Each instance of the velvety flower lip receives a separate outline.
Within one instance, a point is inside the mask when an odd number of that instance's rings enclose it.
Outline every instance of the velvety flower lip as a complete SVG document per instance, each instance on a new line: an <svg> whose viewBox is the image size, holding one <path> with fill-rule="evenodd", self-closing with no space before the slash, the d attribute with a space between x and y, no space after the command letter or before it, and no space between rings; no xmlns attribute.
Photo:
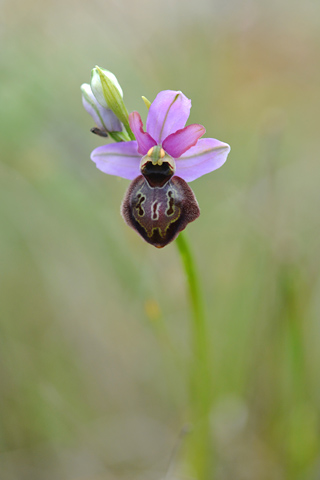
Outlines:
<svg viewBox="0 0 320 480"><path fill-rule="evenodd" d="M130 126L137 141L124 142L106 145L95 149L91 154L91 158L100 170L111 175L116 175L129 179L133 179L140 175L140 160L154 145L160 145L175 160L176 168L175 175L188 182L192 181L220 167L225 162L230 151L230 145L212 138L199 139L205 133L205 129L202 125L194 124L184 127L190 112L191 102L182 92L167 90L159 93L150 107L146 124L146 133L143 129L143 125L139 112L132 112L129 116Z"/></svg>

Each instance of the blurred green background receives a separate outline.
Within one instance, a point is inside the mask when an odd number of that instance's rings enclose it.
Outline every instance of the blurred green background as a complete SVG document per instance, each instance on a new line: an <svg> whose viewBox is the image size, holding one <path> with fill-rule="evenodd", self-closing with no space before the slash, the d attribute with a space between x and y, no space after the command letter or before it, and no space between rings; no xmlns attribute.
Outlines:
<svg viewBox="0 0 320 480"><path fill-rule="evenodd" d="M320 348L319 217L320 5L316 0L246 1L197 0L122 1L2 0L0 7L0 265L0 480L67 480L164 479L180 433L186 421L188 364L190 359L189 306L178 253L174 243L160 251L147 244L123 222L118 209L129 182L102 174L89 159L91 150L105 141L89 133L93 123L81 105L80 84L90 80L90 69L97 64L114 72L124 90L128 111L139 110L145 120L147 114L141 95L153 100L161 89L181 90L194 102L189 122L204 124L208 135L231 144L232 151L224 168L191 183L203 213L187 230L199 266L209 323L212 370L215 380L211 427L216 449L216 480L317 480L320 476ZM171 459L171 470L178 473L183 454Z"/></svg>

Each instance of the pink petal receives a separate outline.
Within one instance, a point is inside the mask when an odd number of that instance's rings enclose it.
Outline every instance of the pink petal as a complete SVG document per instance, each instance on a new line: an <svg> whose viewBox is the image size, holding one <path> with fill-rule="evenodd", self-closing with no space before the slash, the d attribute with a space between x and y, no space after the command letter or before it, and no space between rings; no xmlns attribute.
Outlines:
<svg viewBox="0 0 320 480"><path fill-rule="evenodd" d="M230 151L230 146L227 144L211 138L204 138L206 139L201 139L197 142L196 146L192 147L179 158L176 161L176 168L175 175L180 177L186 181L190 182L222 166L225 162Z"/></svg>
<svg viewBox="0 0 320 480"><path fill-rule="evenodd" d="M145 155L151 147L157 144L150 135L143 130L143 123L140 114L135 111L129 114L129 123L132 130L134 134L138 144L138 152Z"/></svg>
<svg viewBox="0 0 320 480"><path fill-rule="evenodd" d="M167 137L171 134L184 127L190 113L191 105L191 101L182 92L178 91L165 90L159 93L151 105L149 111L146 124L146 130L159 145Z"/></svg>
<svg viewBox="0 0 320 480"><path fill-rule="evenodd" d="M138 152L137 148L138 146L136 141L130 141L128 142L123 142L110 144L99 147L92 151L91 155L91 159L95 162L98 169L107 174L114 175L131 180L140 175L140 162L141 156Z"/></svg>
<svg viewBox="0 0 320 480"><path fill-rule="evenodd" d="M192 124L170 135L162 142L162 146L166 152L174 158L178 158L179 157L197 143L198 139L204 134L206 130L202 125L196 124Z"/></svg>

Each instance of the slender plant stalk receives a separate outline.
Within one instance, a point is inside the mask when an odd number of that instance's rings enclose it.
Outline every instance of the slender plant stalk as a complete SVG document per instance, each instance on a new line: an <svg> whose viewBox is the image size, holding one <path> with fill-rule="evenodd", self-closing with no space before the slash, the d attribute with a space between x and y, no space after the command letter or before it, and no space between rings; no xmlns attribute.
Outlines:
<svg viewBox="0 0 320 480"><path fill-rule="evenodd" d="M194 431L190 434L188 456L197 479L198 480L205 480L213 478L212 468L213 464L212 451L210 447L210 430L209 421L212 396L212 385L210 368L209 363L209 354L207 328L201 291L198 277L192 253L188 242L184 233L179 235L176 241L182 261L185 272L188 285L189 296L192 313L191 317L192 363L190 370L190 397L191 421Z"/></svg>
<svg viewBox="0 0 320 480"><path fill-rule="evenodd" d="M213 476L212 469L213 462L212 453L210 446L210 430L209 421L211 402L211 394L212 384L209 363L207 330L201 290L197 273L192 253L188 242L185 233L180 233L176 241L186 276L192 313L191 317L192 321L191 325L192 349L192 363L190 369L190 414L193 430L190 436L188 458L196 476L197 480L212 480ZM112 137L116 142L122 141L121 135L113 134Z"/></svg>

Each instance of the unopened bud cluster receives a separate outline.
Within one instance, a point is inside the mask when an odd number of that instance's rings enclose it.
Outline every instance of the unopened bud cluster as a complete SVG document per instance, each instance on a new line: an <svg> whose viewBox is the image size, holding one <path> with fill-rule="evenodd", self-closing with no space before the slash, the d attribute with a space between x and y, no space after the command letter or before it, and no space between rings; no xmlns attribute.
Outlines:
<svg viewBox="0 0 320 480"><path fill-rule="evenodd" d="M123 100L123 91L117 79L113 73L107 70L96 67L91 71L91 81L90 85L85 83L81 85L82 98L83 105L86 110L91 116L96 124L96 128L93 128L92 131L102 136L106 136L110 135L115 141L126 141L134 139L128 120L128 113Z"/></svg>

